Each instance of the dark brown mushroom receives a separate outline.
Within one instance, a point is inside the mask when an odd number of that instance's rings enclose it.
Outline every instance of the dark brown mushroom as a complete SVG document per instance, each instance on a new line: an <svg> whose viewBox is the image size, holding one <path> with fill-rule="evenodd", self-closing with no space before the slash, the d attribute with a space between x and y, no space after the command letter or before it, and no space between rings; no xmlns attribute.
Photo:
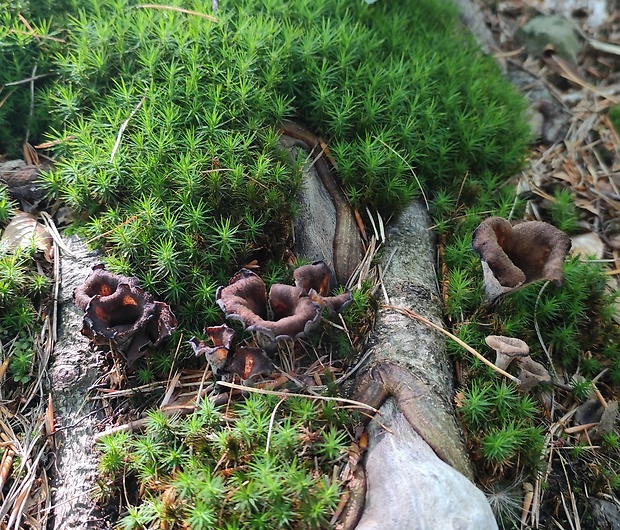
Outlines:
<svg viewBox="0 0 620 530"><path fill-rule="evenodd" d="M244 268L239 271L230 281L228 286L223 287L219 287L216 293L216 299L217 303L224 313L227 319L241 321L245 327L256 324L267 318L267 310L266 287L262 279L252 271Z"/></svg>
<svg viewBox="0 0 620 530"><path fill-rule="evenodd" d="M247 331L256 331L276 341L302 338L317 328L320 323L321 307L306 296L301 288L282 284L273 284L270 290L269 299L273 315L273 320L264 320L248 327Z"/></svg>
<svg viewBox="0 0 620 530"><path fill-rule="evenodd" d="M319 293L329 293L331 271L323 261L298 268L294 273L297 286L278 284L272 285L269 295L269 302L272 318L268 318L266 288L262 279L250 270L242 269L231 280L229 285L218 289L216 295L217 304L225 313L227 319L240 321L248 332L256 332L265 340L261 344L270 348L274 343L283 340L295 340L304 336L319 327L322 307L326 307L332 311L341 311L352 301L352 295L348 291L337 296L323 296Z"/></svg>
<svg viewBox="0 0 620 530"><path fill-rule="evenodd" d="M156 346L173 332L177 324L175 317L167 304L153 300L152 296L139 287L137 279L112 274L104 270L102 266L97 266L82 286L74 290L74 301L79 308L87 299L83 324L82 333L91 339L92 346L109 346L111 341L125 354L129 368L139 358L144 355L148 346Z"/></svg>
<svg viewBox="0 0 620 530"><path fill-rule="evenodd" d="M273 372L275 368L272 362L266 354L261 348L247 347L237 347L233 356L227 368L228 371L237 374L244 382L251 380L260 375L267 375Z"/></svg>
<svg viewBox="0 0 620 530"><path fill-rule="evenodd" d="M323 261L317 261L311 264L298 267L293 273L296 286L301 288L307 295L312 289L323 297L328 295L331 289L331 280L332 274L328 265Z"/></svg>
<svg viewBox="0 0 620 530"><path fill-rule="evenodd" d="M222 371L227 361L231 345L232 339L234 335L234 330L225 324L224 325L207 327L205 331L215 346L212 347L205 342L193 337L188 341L197 356L204 354L210 366L213 373L219 375Z"/></svg>
<svg viewBox="0 0 620 530"><path fill-rule="evenodd" d="M353 299L352 293L348 290L336 296L320 296L315 290L311 290L308 294L309 298L320 305L321 307L326 308L332 313L338 313L342 311L352 303Z"/></svg>
<svg viewBox="0 0 620 530"><path fill-rule="evenodd" d="M491 335L484 338L487 345L496 351L496 358L494 363L499 369L506 370L513 360L518 357L522 358L529 355L529 347L525 342L517 338L503 336Z"/></svg>
<svg viewBox="0 0 620 530"><path fill-rule="evenodd" d="M538 385L542 383L551 383L551 377L547 369L542 364L535 361L529 356L517 359L517 361L521 369L519 376L521 390L526 392Z"/></svg>
<svg viewBox="0 0 620 530"><path fill-rule="evenodd" d="M563 232L548 223L536 221L523 222L514 226L507 220L499 217L490 217L481 223L473 234L472 246L481 259L483 268L486 294L489 301L494 301L500 295L540 279L552 280L561 285L564 276L563 263L571 244L570 238Z"/></svg>
<svg viewBox="0 0 620 530"><path fill-rule="evenodd" d="M296 269L293 274L296 286L302 289L304 293L315 302L333 313L343 311L352 301L352 294L348 290L341 294L336 296L328 296L331 289L332 281L332 274L330 269L324 261L318 261L309 265L305 265Z"/></svg>
<svg viewBox="0 0 620 530"><path fill-rule="evenodd" d="M105 269L103 264L99 264L94 267L91 273L81 285L75 288L73 295L73 300L75 305L82 310L85 311L90 301L95 295L106 296L112 295L116 290L119 284L138 285L138 279L111 273Z"/></svg>

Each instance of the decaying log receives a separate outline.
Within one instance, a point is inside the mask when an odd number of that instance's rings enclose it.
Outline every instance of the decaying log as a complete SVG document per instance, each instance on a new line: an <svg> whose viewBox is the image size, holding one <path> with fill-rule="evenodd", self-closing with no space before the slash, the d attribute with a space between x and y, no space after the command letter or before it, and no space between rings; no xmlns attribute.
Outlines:
<svg viewBox="0 0 620 530"><path fill-rule="evenodd" d="M363 254L361 239L353 211L341 190L332 172L321 140L299 124L285 121L282 128L281 144L293 152L299 148L308 153L308 159L303 168L303 181L302 188L297 198L299 209L294 228L295 242L294 253L312 261L323 260L333 269L338 283L345 284L358 265Z"/></svg>
<svg viewBox="0 0 620 530"><path fill-rule="evenodd" d="M50 369L50 388L56 416L58 430L54 437L55 451L55 464L53 468L53 479L54 530L81 529L97 528L93 496L96 479L97 458L94 447L94 436L99 418L96 410L86 398L88 390L96 381L101 363L97 353L89 348L88 339L78 332L82 328L83 311L75 307L72 300L73 291L89 274L93 266L100 262L100 257L88 252L85 244L75 237L64 241L73 254L61 253L61 287L59 297L59 328L53 363Z"/></svg>
<svg viewBox="0 0 620 530"><path fill-rule="evenodd" d="M445 351L444 337L437 332L393 310L389 306L405 307L436 323L441 323L440 301L434 267L435 257L428 215L420 204L412 204L389 229L383 261L383 281L389 300L379 312L372 345L373 351L363 372L359 377L355 399L380 409L381 415L372 420L369 426L370 441L365 464L367 489L366 500L357 530L421 529L452 528L484 530L498 528L485 497L470 480L472 471L454 415L451 367Z"/></svg>

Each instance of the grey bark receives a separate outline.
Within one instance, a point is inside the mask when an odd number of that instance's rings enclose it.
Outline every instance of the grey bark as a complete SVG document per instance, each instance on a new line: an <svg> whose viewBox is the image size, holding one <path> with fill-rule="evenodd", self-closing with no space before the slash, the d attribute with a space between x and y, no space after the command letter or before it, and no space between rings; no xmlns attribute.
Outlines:
<svg viewBox="0 0 620 530"><path fill-rule="evenodd" d="M380 413L371 422L369 428L370 442L365 464L366 478L366 500L357 530L392 529L456 529L489 530L497 528L491 509L485 497L469 479L472 475L471 467L454 414L451 366L446 354L444 335L388 307L395 306L409 309L440 325L440 301L434 266L435 256L428 214L420 204L412 204L389 229L383 260L383 281L390 303L379 311L369 362L359 380L356 398L380 408Z"/></svg>
<svg viewBox="0 0 620 530"><path fill-rule="evenodd" d="M58 338L54 351L54 358L50 371L50 388L59 429L54 438L56 458L53 475L54 530L82 529L95 528L93 492L96 481L97 458L94 449L94 435L99 418L93 404L87 400L88 389L95 383L101 363L97 353L89 348L87 339L81 333L83 312L73 306L72 295L74 288L85 280L91 271L92 267L101 261L96 255L89 253L84 243L75 237L65 240L73 256L63 252L61 259L61 287L59 297L59 325Z"/></svg>

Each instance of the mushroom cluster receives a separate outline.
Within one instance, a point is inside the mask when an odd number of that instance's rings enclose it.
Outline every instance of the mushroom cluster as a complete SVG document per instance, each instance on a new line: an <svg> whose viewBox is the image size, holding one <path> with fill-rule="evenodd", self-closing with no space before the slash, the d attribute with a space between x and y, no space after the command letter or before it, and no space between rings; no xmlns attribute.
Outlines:
<svg viewBox="0 0 620 530"><path fill-rule="evenodd" d="M540 383L551 382L551 377L548 371L542 364L535 361L530 357L528 345L523 341L517 338L494 335L489 335L485 340L488 346L496 351L495 365L503 370L507 369L512 362L516 362L521 370L518 376L520 383L520 388L524 391L529 391Z"/></svg>
<svg viewBox="0 0 620 530"><path fill-rule="evenodd" d="M244 382L272 372L275 367L263 349L274 350L279 341L293 341L306 336L319 327L323 308L332 313L341 311L351 303L352 297L350 290L334 297L329 295L332 283L332 272L325 262L320 261L297 268L293 274L296 285L273 284L267 296L265 283L258 275L248 269L242 269L230 280L229 285L218 288L215 299L228 320L239 321L245 330L255 334L256 341L262 348L233 345L234 330L226 325L209 327L205 330L213 345L193 337L189 342L196 355L204 355L214 374L236 373Z"/></svg>
<svg viewBox="0 0 620 530"><path fill-rule="evenodd" d="M563 263L571 245L571 240L564 232L547 223L538 221L529 221L512 226L508 220L498 217L490 217L483 221L473 233L472 247L480 257L483 269L485 290L488 301L492 302L502 294L513 291L530 283L542 279L551 280L560 285L564 277Z"/></svg>
<svg viewBox="0 0 620 530"><path fill-rule="evenodd" d="M204 355L214 375L223 375L227 373L232 373L236 374L245 382L251 381L261 375L267 375L273 372L275 368L272 362L261 348L233 345L234 330L225 324L218 326L207 327L205 330L214 346L210 346L205 342L194 337L188 341L197 356Z"/></svg>
<svg viewBox="0 0 620 530"><path fill-rule="evenodd" d="M111 273L105 270L104 265L97 265L83 283L74 290L73 296L74 304L85 312L81 333L91 339L91 347L103 347L113 345L126 356L127 364L130 368L135 361L144 355L150 346L156 346L173 332L177 324L175 317L167 304L154 300L152 296L139 287L137 279Z"/></svg>
<svg viewBox="0 0 620 530"><path fill-rule="evenodd" d="M246 331L257 333L265 345L272 346L283 340L295 340L306 336L319 326L322 309L326 308L332 312L339 312L348 306L353 299L349 290L337 296L329 296L331 280L331 271L325 262L319 261L309 265L302 266L294 271L295 286L280 284L273 284L267 298L266 287L262 279L255 273L247 269L241 269L230 281L228 286L218 288L216 298L218 305L224 312L227 319L241 322Z"/></svg>

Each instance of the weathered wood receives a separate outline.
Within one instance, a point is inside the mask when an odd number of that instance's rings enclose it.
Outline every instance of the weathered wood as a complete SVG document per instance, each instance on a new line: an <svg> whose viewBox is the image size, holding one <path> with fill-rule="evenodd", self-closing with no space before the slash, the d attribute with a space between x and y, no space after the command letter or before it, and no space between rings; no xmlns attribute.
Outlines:
<svg viewBox="0 0 620 530"><path fill-rule="evenodd" d="M399 218L388 230L387 241L383 256L383 281L389 300L379 312L371 346L373 350L365 369L358 379L358 388L354 398L380 408L381 414L371 421L369 428L370 442L365 464L367 488L366 501L357 530L392 529L449 529L454 528L484 530L497 528L491 509L484 495L471 483L472 470L454 414L451 364L446 354L444 337L438 332L393 310L389 306L405 307L441 325L441 307L434 265L435 254L428 214L420 204L413 204L403 212Z"/></svg>
<svg viewBox="0 0 620 530"><path fill-rule="evenodd" d="M96 522L95 506L93 495L96 479L97 459L94 448L94 436L98 420L97 411L87 399L87 391L96 381L101 362L98 354L89 348L88 341L81 333L83 313L73 305L72 294L75 287L83 282L95 264L102 261L87 250L85 244L75 237L65 240L73 256L63 252L61 259L61 288L59 298L59 311L60 317L58 339L54 352L54 360L50 369L50 388L59 430L54 437L56 461L53 470L53 480L54 530L88 529L101 527Z"/></svg>
<svg viewBox="0 0 620 530"><path fill-rule="evenodd" d="M368 486L363 516L355 530L489 530L497 528L494 518L483 493L479 490L463 475L440 459L412 427L408 419L399 411L400 405L396 399L390 397L381 409L380 423L374 420L369 427L370 443L365 464L366 479Z"/></svg>
<svg viewBox="0 0 620 530"><path fill-rule="evenodd" d="M340 188L331 167L320 139L299 124L287 121L283 124L281 140L282 145L294 153L296 149L301 149L308 154L308 160L304 165L302 186L297 198L298 204L298 214L294 224L295 245L293 250L296 254L312 261L323 260L334 270L336 279L339 284L345 284L356 269L363 254L362 242L353 211Z"/></svg>

